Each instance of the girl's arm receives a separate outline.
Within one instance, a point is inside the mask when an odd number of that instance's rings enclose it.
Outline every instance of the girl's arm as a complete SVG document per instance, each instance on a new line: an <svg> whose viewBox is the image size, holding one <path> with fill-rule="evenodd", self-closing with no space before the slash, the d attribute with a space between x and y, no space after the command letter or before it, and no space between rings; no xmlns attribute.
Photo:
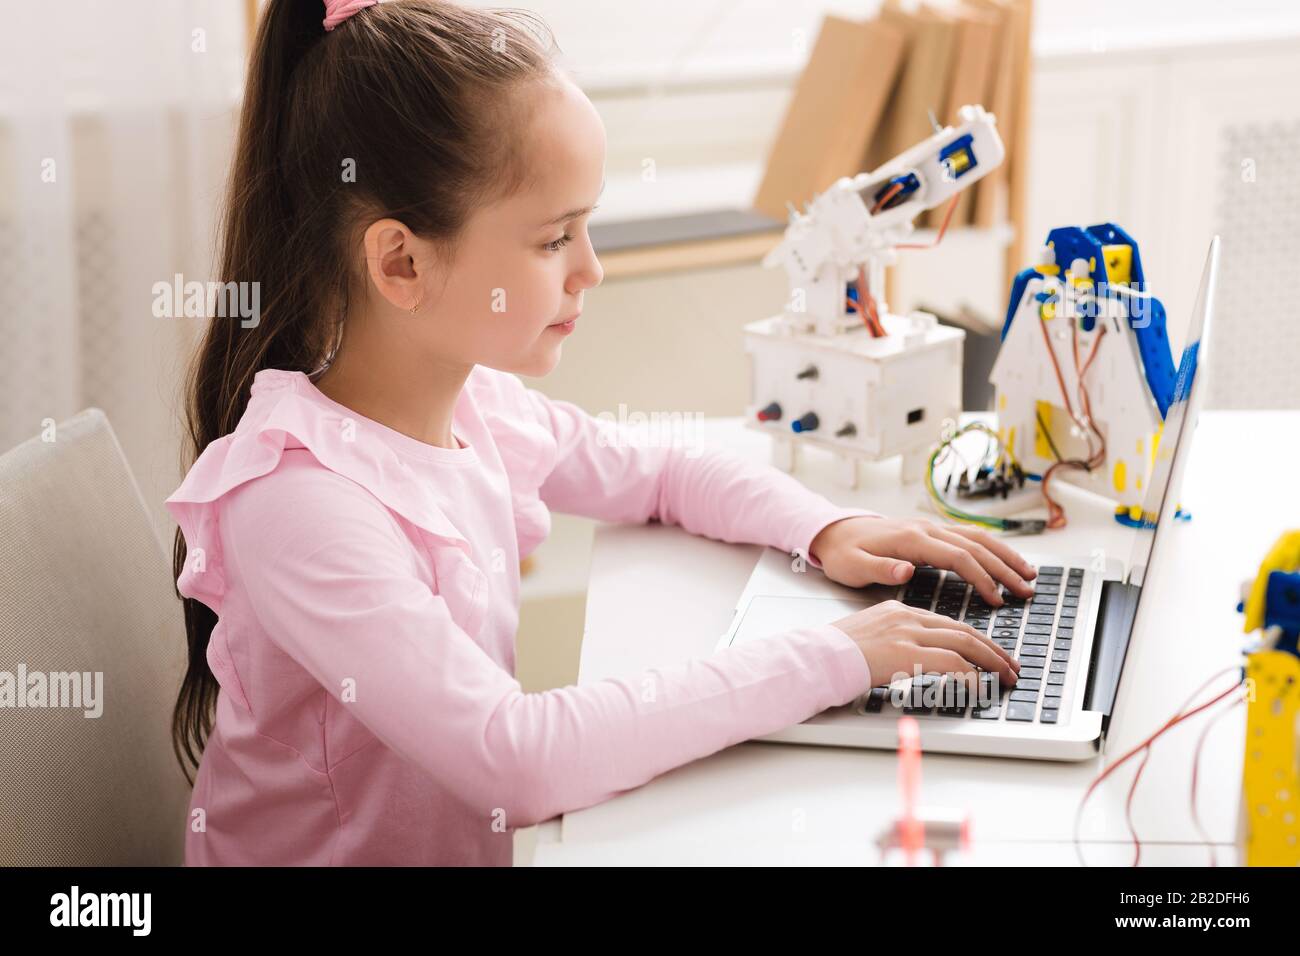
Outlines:
<svg viewBox="0 0 1300 956"><path fill-rule="evenodd" d="M557 446L556 465L538 491L543 501L552 509L613 522L638 523L655 520L722 541L761 544L804 555L814 567L821 567L808 548L820 530L836 520L854 516L882 517L877 511L839 507L775 467L755 464L722 451L693 448L688 445L639 447L617 441L613 423L601 422L573 403L549 398L535 389L525 390L537 420L553 434Z"/></svg>
<svg viewBox="0 0 1300 956"><path fill-rule="evenodd" d="M504 811L507 826L523 826L596 803L673 768L741 741L789 726L834 705L847 704L873 683L862 652L846 634L828 623L741 645L708 657L632 677L530 694L454 621L443 598L418 577L410 542L390 512L361 487L322 468L280 469L229 493L221 514L227 565L269 638L340 701L345 686L354 690L356 700L343 704L388 747L432 775L486 819Z"/></svg>

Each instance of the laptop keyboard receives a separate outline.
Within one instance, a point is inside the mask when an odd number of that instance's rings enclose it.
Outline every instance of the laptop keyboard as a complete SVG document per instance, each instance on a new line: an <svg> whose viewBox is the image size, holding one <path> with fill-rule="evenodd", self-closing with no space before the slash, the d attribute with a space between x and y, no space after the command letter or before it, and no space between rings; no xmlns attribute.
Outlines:
<svg viewBox="0 0 1300 956"><path fill-rule="evenodd" d="M994 701L995 674L980 672L981 689L970 695L962 682L942 675L924 675L911 681L903 696L902 713L968 719L1057 723L1072 652L1075 622L1081 602L1084 573L1082 567L1038 566L1034 595L1026 600L1001 589L1005 604L994 609L957 573L926 566L918 567L902 592L902 603L934 612L968 624L988 636L1022 663L1015 688L1003 686ZM888 687L876 687L863 700L864 713L879 713L895 704Z"/></svg>

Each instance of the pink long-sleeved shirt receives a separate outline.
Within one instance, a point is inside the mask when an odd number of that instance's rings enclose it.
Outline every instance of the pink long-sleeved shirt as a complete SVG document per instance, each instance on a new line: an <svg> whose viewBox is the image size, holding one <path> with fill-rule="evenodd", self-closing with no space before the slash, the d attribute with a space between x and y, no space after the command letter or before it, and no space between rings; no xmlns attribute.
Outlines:
<svg viewBox="0 0 1300 956"><path fill-rule="evenodd" d="M870 671L854 642L830 624L804 628L642 675L538 693L524 693L514 675L520 560L546 538L551 508L613 522L662 521L717 539L807 551L817 532L835 519L876 512L837 507L783 473L716 452L689 453L680 446L611 441L609 427L570 403L549 399L512 375L479 366L471 373L454 412L455 450L428 445L357 414L328 398L303 373L272 369L257 372L246 411L234 432L207 447L167 503L190 551L178 588L218 614L206 657L220 685L215 720L196 778L186 844L186 864L510 864L513 829L604 800L672 768L850 701L871 687Z"/></svg>

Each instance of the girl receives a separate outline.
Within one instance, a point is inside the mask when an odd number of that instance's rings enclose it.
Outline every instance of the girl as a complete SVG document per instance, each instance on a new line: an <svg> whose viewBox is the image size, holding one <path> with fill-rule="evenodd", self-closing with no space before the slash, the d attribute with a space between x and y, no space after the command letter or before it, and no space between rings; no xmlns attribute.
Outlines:
<svg viewBox="0 0 1300 956"><path fill-rule="evenodd" d="M583 294L603 277L585 228L603 181L604 132L592 104L553 63L546 28L527 15L470 10L437 0L326 0L323 10L302 0L270 0L250 68L221 240L221 279L260 282L263 313L255 325L213 319L192 369L187 399L193 465L167 505L179 524L174 564L188 632L189 664L173 717L176 752L186 770L197 767L185 853L188 864L510 864L513 829L604 800L679 765L849 701L898 673L994 671L1011 682L1018 664L968 626L893 602L635 678L526 695L513 677L521 560L547 536L551 508L614 522L671 521L698 535L800 551L833 579L853 586L906 580L916 562L956 569L998 605L1000 584L1028 596L1033 570L1006 545L985 534L835 507L784 473L724 456L609 443L582 409L526 388L516 374L547 375L580 322Z"/></svg>

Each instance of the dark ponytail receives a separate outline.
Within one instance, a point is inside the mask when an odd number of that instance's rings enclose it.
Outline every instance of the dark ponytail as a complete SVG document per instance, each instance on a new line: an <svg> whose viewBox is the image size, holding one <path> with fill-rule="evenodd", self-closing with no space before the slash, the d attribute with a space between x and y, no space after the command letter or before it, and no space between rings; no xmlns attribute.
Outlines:
<svg viewBox="0 0 1300 956"><path fill-rule="evenodd" d="M349 294L363 278L353 240L358 225L390 216L449 250L475 205L519 189L525 174L518 143L526 118L525 86L552 78L554 41L544 23L525 11L468 9L442 0L391 0L359 11L327 34L323 27L324 5L312 0L270 0L257 31L221 222L219 280L259 284L260 314L252 325L221 316L210 320L184 386L187 435L182 466L186 470L210 442L232 432L243 415L254 375L267 367L312 373L328 361L341 335ZM184 772L197 767L214 719L218 685L205 659L217 615L200 601L182 597L188 646L188 666L173 713L173 745ZM186 565L187 544L177 530L172 569L178 579Z"/></svg>

